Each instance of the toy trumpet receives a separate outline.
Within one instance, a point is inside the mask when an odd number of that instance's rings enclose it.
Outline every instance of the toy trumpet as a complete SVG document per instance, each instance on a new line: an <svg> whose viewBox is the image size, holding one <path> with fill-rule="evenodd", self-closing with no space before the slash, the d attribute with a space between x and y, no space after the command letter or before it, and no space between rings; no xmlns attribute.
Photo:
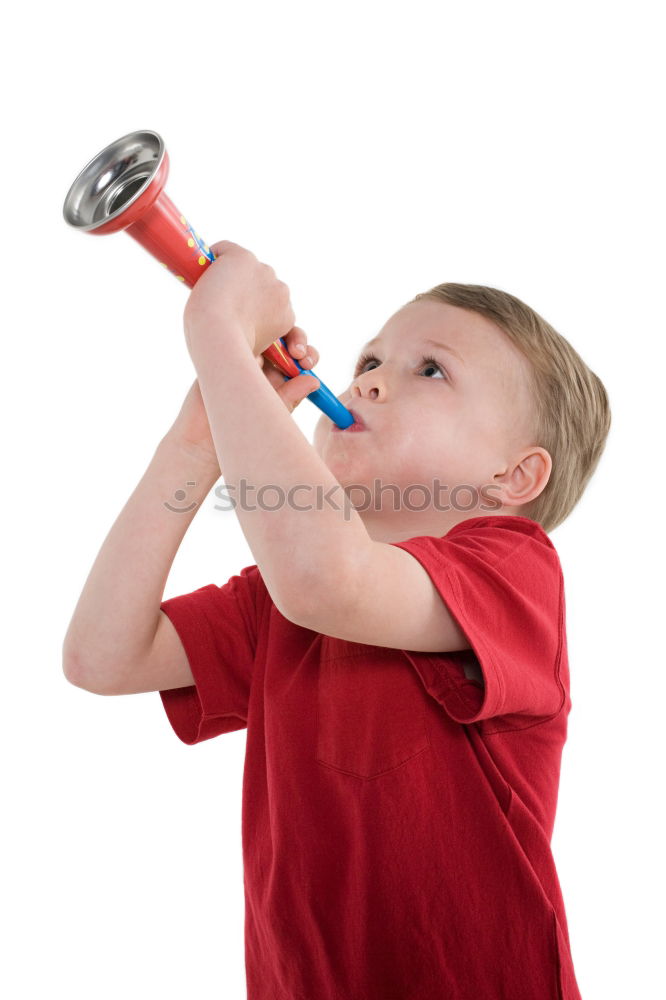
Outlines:
<svg viewBox="0 0 666 1000"><path fill-rule="evenodd" d="M180 281L191 288L216 257L169 198L164 189L169 169L169 159L163 139L157 132L145 130L131 132L105 147L81 170L68 191L63 207L64 219L75 228L98 236L123 230L137 241ZM352 415L320 379L320 386L307 396L341 429L355 422ZM287 379L302 374L315 374L312 370L303 368L289 353L284 338L280 337L262 353Z"/></svg>

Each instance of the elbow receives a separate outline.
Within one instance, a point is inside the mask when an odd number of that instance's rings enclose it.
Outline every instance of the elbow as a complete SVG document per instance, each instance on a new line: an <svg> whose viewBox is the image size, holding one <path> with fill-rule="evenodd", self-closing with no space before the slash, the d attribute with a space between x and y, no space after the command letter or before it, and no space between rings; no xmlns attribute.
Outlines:
<svg viewBox="0 0 666 1000"><path fill-rule="evenodd" d="M74 648L70 638L70 632L68 631L63 641L61 649L61 660L63 673L67 681L77 686L81 686L79 679L82 675L80 665L80 659Z"/></svg>
<svg viewBox="0 0 666 1000"><path fill-rule="evenodd" d="M279 594L271 593L271 597L275 606L281 615L287 620L293 624L304 627L307 627L304 622L307 609L304 602L297 593L288 590Z"/></svg>
<svg viewBox="0 0 666 1000"><path fill-rule="evenodd" d="M65 679L72 685L85 690L89 690L85 680L84 674L81 668L79 660L73 656L70 652L63 650L62 659L62 669Z"/></svg>
<svg viewBox="0 0 666 1000"><path fill-rule="evenodd" d="M327 561L325 566L314 567L308 570L298 579L291 580L274 602L282 615L294 624L304 628L325 633L337 623L344 622L350 610L355 604L359 574L357 570L358 562L355 558L351 564L345 559Z"/></svg>
<svg viewBox="0 0 666 1000"><path fill-rule="evenodd" d="M114 693L111 689L94 682L89 675L83 668L80 659L70 651L63 647L62 656L62 669L65 679L72 685L88 692L100 695L109 695Z"/></svg>
<svg viewBox="0 0 666 1000"><path fill-rule="evenodd" d="M80 674L78 660L69 649L65 640L62 647L61 654L62 671L67 681L77 686L80 686L76 679Z"/></svg>

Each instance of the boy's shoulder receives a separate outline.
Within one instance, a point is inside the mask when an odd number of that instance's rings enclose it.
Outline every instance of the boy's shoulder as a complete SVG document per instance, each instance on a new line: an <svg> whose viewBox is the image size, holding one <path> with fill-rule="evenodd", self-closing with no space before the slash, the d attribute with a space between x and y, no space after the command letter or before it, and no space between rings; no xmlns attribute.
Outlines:
<svg viewBox="0 0 666 1000"><path fill-rule="evenodd" d="M519 515L499 515L495 514L469 517L450 528L442 538L447 538L461 531L472 532L504 531L528 537L532 537L554 549L554 545L540 523L528 517Z"/></svg>
<svg viewBox="0 0 666 1000"><path fill-rule="evenodd" d="M417 536L395 544L406 547L416 546L430 549L433 553L440 552L443 558L454 560L465 553L473 554L478 559L493 564L512 556L516 562L535 560L555 565L561 571L558 553L552 541L539 522L520 515L485 515L470 517L456 524L441 536L429 535Z"/></svg>

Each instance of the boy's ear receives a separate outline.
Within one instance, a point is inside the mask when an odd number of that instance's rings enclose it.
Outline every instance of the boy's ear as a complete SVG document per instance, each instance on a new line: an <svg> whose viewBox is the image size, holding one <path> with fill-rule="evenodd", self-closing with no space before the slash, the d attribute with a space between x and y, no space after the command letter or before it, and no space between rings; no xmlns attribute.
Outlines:
<svg viewBox="0 0 666 1000"><path fill-rule="evenodd" d="M519 506L526 505L540 495L549 480L552 468L552 460L550 454L543 448L535 446L519 454L507 467L504 473L497 473L494 477L494 483L501 487L500 493L494 497L507 506Z"/></svg>

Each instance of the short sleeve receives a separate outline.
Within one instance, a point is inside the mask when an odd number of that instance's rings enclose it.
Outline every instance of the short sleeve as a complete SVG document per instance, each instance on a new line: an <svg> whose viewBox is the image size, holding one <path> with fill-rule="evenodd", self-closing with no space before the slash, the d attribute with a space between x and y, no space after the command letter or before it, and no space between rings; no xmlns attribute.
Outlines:
<svg viewBox="0 0 666 1000"><path fill-rule="evenodd" d="M247 726L249 696L257 643L258 595L260 576L257 565L244 568L221 586L212 583L191 592L162 601L160 608L171 620L183 644L195 682L193 686L159 691L163 706L176 735L186 744L194 744Z"/></svg>
<svg viewBox="0 0 666 1000"><path fill-rule="evenodd" d="M553 545L540 524L526 517L498 516L471 518L455 526L443 537L420 536L393 544L408 551L423 565L448 608L471 644L468 650L444 653L407 653L429 691L456 722L471 723L498 716L550 718L560 710L568 697L560 673L564 636L564 593L560 562ZM464 664L479 664L485 684L465 676Z"/></svg>

